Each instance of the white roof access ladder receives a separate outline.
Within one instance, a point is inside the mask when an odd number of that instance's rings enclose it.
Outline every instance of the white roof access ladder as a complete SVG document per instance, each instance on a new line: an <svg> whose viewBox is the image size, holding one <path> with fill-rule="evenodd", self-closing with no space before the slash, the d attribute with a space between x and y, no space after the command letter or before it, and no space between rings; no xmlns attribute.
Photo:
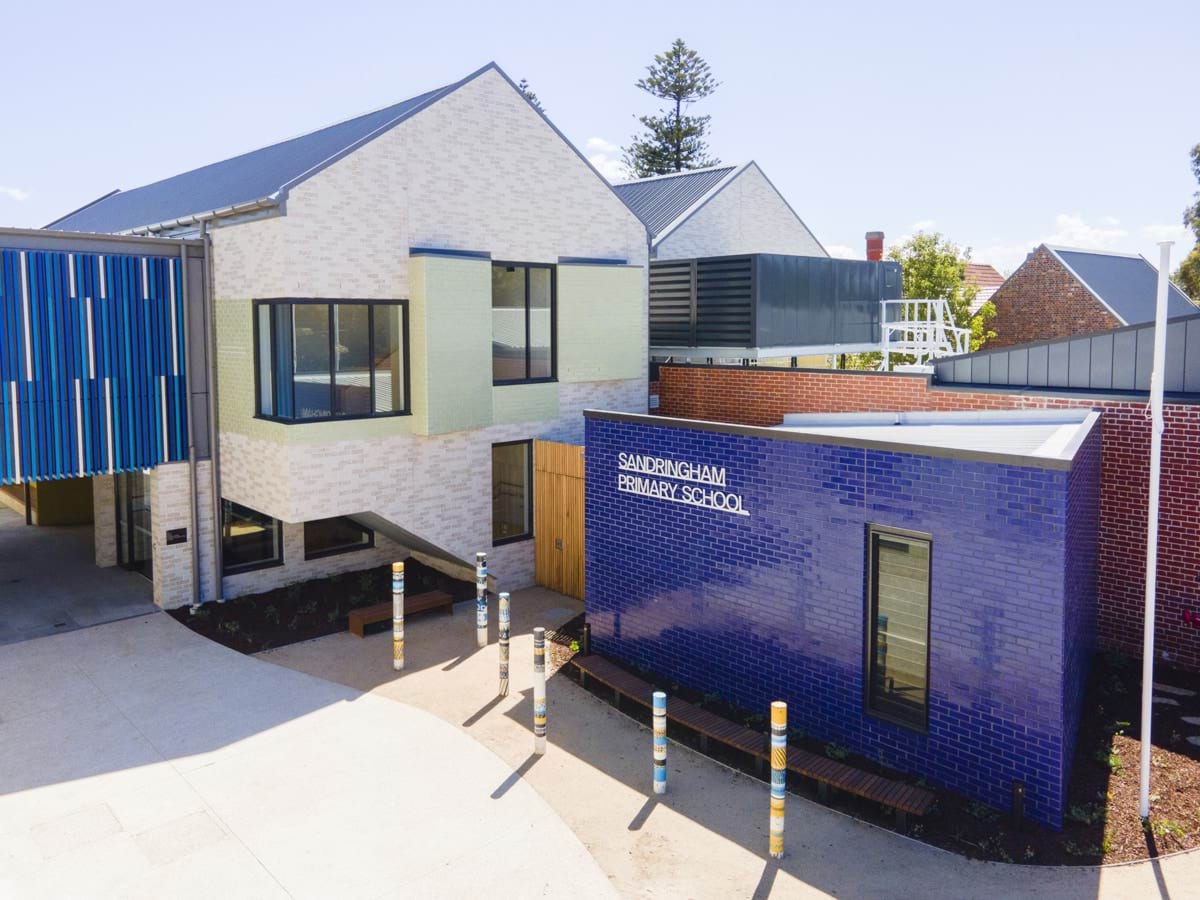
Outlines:
<svg viewBox="0 0 1200 900"><path fill-rule="evenodd" d="M926 370L932 360L941 357L968 353L970 346L970 330L956 325L948 302L943 299L895 299L881 301L881 371L892 371L894 355L911 356L914 362L896 365L897 370Z"/></svg>

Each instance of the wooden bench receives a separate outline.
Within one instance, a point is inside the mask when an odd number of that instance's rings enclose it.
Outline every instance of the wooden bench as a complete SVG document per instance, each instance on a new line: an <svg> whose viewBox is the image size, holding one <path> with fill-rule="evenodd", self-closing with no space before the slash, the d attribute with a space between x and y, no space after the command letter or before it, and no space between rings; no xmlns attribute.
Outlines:
<svg viewBox="0 0 1200 900"><path fill-rule="evenodd" d="M819 799L826 800L828 786L887 806L895 810L899 827L905 827L907 814L921 816L929 812L936 800L936 796L927 790L863 771L829 758L795 747L789 747L787 760L789 770L817 782ZM694 731L701 737L701 750L707 750L709 738L751 755L760 773L770 756L768 735L730 721L687 702L671 698L667 706L667 719ZM622 695L647 708L651 708L653 687L647 682L599 655L575 655L572 662L579 672L582 685L590 677L612 689L617 708Z"/></svg>
<svg viewBox="0 0 1200 900"><path fill-rule="evenodd" d="M364 637L366 626L391 620L393 609L391 600L351 611L348 617L348 625L349 631L359 637ZM454 600L451 595L442 591L433 591L419 594L405 596L404 609L406 618L413 614L444 607L452 616Z"/></svg>

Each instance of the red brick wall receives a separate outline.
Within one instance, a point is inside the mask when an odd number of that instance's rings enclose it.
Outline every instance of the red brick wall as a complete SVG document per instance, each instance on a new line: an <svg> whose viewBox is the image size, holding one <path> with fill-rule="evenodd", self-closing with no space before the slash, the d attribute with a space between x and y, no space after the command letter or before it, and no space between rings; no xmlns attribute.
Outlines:
<svg viewBox="0 0 1200 900"><path fill-rule="evenodd" d="M1141 655L1150 426L1145 402L931 388L927 376L803 370L677 366L662 366L659 383L660 415L758 425L778 425L785 413L1089 407L1102 410L1102 466L1098 635L1104 647ZM1164 438L1158 573L1157 646L1177 665L1200 672L1200 515L1200 405L1167 404Z"/></svg>
<svg viewBox="0 0 1200 900"><path fill-rule="evenodd" d="M1039 247L1027 261L1018 268L990 298L997 311L987 326L997 334L985 344L990 349L1022 343L1097 332L1121 326L1121 322L1113 315L1044 247Z"/></svg>

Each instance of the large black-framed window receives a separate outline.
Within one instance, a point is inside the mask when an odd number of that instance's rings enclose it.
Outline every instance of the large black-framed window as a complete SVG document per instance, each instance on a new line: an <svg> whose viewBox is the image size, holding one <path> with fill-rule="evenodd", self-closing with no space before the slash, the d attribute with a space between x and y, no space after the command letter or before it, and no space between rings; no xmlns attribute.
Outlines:
<svg viewBox="0 0 1200 900"><path fill-rule="evenodd" d="M282 522L243 505L222 499L222 548L223 574L227 576L283 564Z"/></svg>
<svg viewBox="0 0 1200 900"><path fill-rule="evenodd" d="M335 300L286 298L254 302L254 325L256 414L261 418L290 423L405 415L410 413L408 306L406 300Z"/></svg>
<svg viewBox="0 0 1200 900"><path fill-rule="evenodd" d="M872 715L920 731L927 731L929 698L929 647L931 591L932 537L928 534L870 524L867 530L868 575L866 637L866 709Z"/></svg>
<svg viewBox="0 0 1200 900"><path fill-rule="evenodd" d="M493 331L492 352L494 385L546 382L555 380L557 371L556 321L557 307L556 289L557 279L556 267L549 264L494 262L492 270L492 309Z"/></svg>
<svg viewBox="0 0 1200 900"><path fill-rule="evenodd" d="M309 560L367 549L374 547L374 531L364 527L347 517L335 517L304 522L304 537L305 559Z"/></svg>
<svg viewBox="0 0 1200 900"><path fill-rule="evenodd" d="M533 457L532 440L523 440L493 444L492 452L493 546L527 539L533 536Z"/></svg>

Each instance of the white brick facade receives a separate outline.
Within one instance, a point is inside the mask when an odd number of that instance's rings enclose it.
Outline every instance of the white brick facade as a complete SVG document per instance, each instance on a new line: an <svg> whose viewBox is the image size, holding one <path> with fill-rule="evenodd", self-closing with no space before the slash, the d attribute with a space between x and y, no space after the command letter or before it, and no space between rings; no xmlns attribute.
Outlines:
<svg viewBox="0 0 1200 900"><path fill-rule="evenodd" d="M96 567L104 568L118 565L117 532L115 502L115 487L113 475L97 475L92 478L93 500L93 531Z"/></svg>
<svg viewBox="0 0 1200 900"><path fill-rule="evenodd" d="M827 252L756 165L751 163L688 219L661 238L655 249L655 259L680 259L748 253L770 253L827 257Z"/></svg>
<svg viewBox="0 0 1200 900"><path fill-rule="evenodd" d="M326 574L391 561L400 550L379 536L377 550L303 562L302 521L373 511L462 560L487 550L493 572L508 589L533 582L533 541L491 547L491 444L502 441L541 438L582 442L584 408L644 411L646 400L646 244L643 226L609 188L500 75L490 70L296 187L287 198L285 216L217 229L213 236L219 377L222 495L284 521L284 566L225 578L226 598ZM254 298L413 299L408 247L434 247L487 252L496 260L557 263L560 257L619 258L638 268L636 277L606 281L579 277L559 293L559 377L556 399L543 385L501 387L466 419L478 423L490 408L492 423L439 434L440 423L454 423L453 410L415 408L409 417L286 426L254 418L251 305ZM436 292L422 285L420 317L409 323L414 400L427 395L431 405L454 401L420 379L450 377L438 334L446 332ZM456 346L452 352L490 360L490 323L474 346ZM490 316L490 275L482 308ZM614 339L636 348L613 347Z"/></svg>

